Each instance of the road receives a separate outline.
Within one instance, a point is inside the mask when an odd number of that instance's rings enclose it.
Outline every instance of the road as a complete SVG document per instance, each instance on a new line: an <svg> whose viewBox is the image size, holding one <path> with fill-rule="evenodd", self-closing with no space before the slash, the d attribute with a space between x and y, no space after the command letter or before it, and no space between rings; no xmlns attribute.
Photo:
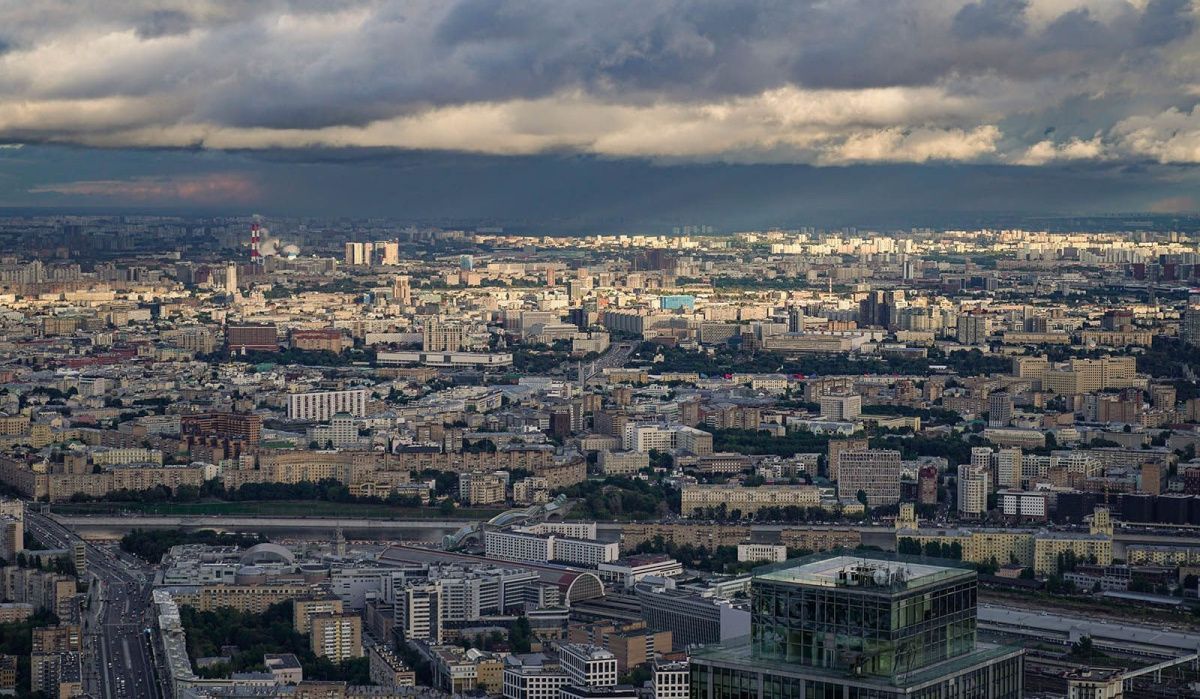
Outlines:
<svg viewBox="0 0 1200 699"><path fill-rule="evenodd" d="M147 632L155 623L151 594L153 578L137 559L115 549L87 544L86 554L89 574L94 578L83 620L85 669L83 678L85 694L106 699L121 699L139 697L158 699L165 696L153 657L151 634ZM72 532L48 517L27 511L25 518L26 528L46 546L69 549L79 539Z"/></svg>
<svg viewBox="0 0 1200 699"><path fill-rule="evenodd" d="M624 366L636 348L636 343L622 342L614 345L604 354L591 363L584 365L585 380L590 380L601 373L607 368L616 368Z"/></svg>

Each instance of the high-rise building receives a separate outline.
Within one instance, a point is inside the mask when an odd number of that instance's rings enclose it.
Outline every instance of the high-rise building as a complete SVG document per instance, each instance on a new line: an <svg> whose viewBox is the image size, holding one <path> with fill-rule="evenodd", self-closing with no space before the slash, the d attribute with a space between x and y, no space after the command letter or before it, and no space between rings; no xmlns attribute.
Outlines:
<svg viewBox="0 0 1200 699"><path fill-rule="evenodd" d="M1017 699L1023 694L1023 649L976 643L976 572L968 568L937 565L891 556L864 553L852 555L822 554L773 566L756 574L751 584L751 632L748 638L696 651L691 657L691 697L698 699L778 699L784 697L870 697L874 699L963 696Z"/></svg>
<svg viewBox="0 0 1200 699"><path fill-rule="evenodd" d="M398 265L400 260L399 253L399 245L398 241L384 241L376 244L376 247L382 251L382 264L387 265Z"/></svg>
<svg viewBox="0 0 1200 699"><path fill-rule="evenodd" d="M361 633L361 617L356 614L327 614L314 616L310 621L310 647L315 656L327 658L336 664L349 659L363 656Z"/></svg>
<svg viewBox="0 0 1200 699"><path fill-rule="evenodd" d="M861 414L862 401L861 396L854 394L825 394L820 399L820 414L822 418L835 421L845 421L852 420Z"/></svg>
<svg viewBox="0 0 1200 699"><path fill-rule="evenodd" d="M441 587L436 583L407 585L395 593L394 604L396 626L402 631L405 640L422 640L432 644L440 644L442 637Z"/></svg>
<svg viewBox="0 0 1200 699"><path fill-rule="evenodd" d="M990 450L989 451L989 466L981 466L974 463L970 464L963 464L958 467L958 510L961 515L980 516L987 511L988 496L991 491Z"/></svg>
<svg viewBox="0 0 1200 699"><path fill-rule="evenodd" d="M957 339L959 343L967 345L985 345L992 330L992 316L984 309L972 309L958 315Z"/></svg>
<svg viewBox="0 0 1200 699"><path fill-rule="evenodd" d="M1014 447L1000 450L990 458L995 464L995 483L998 488L1020 488L1023 480L1023 455L1020 448Z"/></svg>
<svg viewBox="0 0 1200 699"><path fill-rule="evenodd" d="M396 303L403 306L408 306L412 305L411 280L409 276L405 275L400 275L395 278L393 288L393 297Z"/></svg>
<svg viewBox="0 0 1200 699"><path fill-rule="evenodd" d="M904 290L876 290L869 293L859 304L859 327L880 327L890 329L897 325L899 305L904 301L905 295Z"/></svg>
<svg viewBox="0 0 1200 699"><path fill-rule="evenodd" d="M464 342L464 329L462 324L431 319L424 324L423 350L427 352L458 352L463 350Z"/></svg>
<svg viewBox="0 0 1200 699"><path fill-rule="evenodd" d="M311 392L288 395L288 420L327 421L338 413L347 413L356 417L364 417L366 413L366 404L370 391L366 389L350 389L352 390Z"/></svg>
<svg viewBox="0 0 1200 699"><path fill-rule="evenodd" d="M367 266L371 265L375 247L374 243L368 242L354 242L353 241L345 243L345 252L344 261L347 266Z"/></svg>
<svg viewBox="0 0 1200 699"><path fill-rule="evenodd" d="M1011 423L1014 406L1012 396L1006 391L999 391L988 394L988 409L989 411L988 422L989 427L1007 427Z"/></svg>
<svg viewBox="0 0 1200 699"><path fill-rule="evenodd" d="M920 468L918 474L917 502L922 505L936 505L938 501L938 482L939 478L938 467L931 465L927 465Z"/></svg>
<svg viewBox="0 0 1200 699"><path fill-rule="evenodd" d="M869 441L865 438L856 437L844 439L831 439L828 443L827 461L828 479L837 481L839 477L840 456L845 453L869 449Z"/></svg>
<svg viewBox="0 0 1200 699"><path fill-rule="evenodd" d="M867 506L873 507L893 505L900 501L900 490L901 452L893 450L867 449L842 453L839 460L838 487L838 498L844 500L856 499L860 492L865 494Z"/></svg>
<svg viewBox="0 0 1200 699"><path fill-rule="evenodd" d="M1196 346L1200 346L1200 295L1190 295L1188 299L1186 307L1183 314L1180 334L1185 343Z"/></svg>

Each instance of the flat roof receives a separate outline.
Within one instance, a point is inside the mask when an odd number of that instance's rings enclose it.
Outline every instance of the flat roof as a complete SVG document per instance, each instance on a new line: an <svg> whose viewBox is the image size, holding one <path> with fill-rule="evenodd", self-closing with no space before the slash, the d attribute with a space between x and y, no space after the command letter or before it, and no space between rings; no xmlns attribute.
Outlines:
<svg viewBox="0 0 1200 699"><path fill-rule="evenodd" d="M958 566L932 564L926 560L874 554L844 552L835 554L820 554L760 568L755 571L755 579L811 586L896 591L901 591L958 578L974 578L974 570Z"/></svg>

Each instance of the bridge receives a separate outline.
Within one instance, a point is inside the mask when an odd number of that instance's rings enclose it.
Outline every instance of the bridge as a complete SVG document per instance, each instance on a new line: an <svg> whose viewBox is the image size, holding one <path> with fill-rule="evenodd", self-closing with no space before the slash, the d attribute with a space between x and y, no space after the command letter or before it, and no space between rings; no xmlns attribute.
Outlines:
<svg viewBox="0 0 1200 699"><path fill-rule="evenodd" d="M1133 678L1153 674L1155 684L1162 684L1162 671L1172 667L1190 662L1194 672L1200 664L1200 652L1194 652L1189 654L1166 660L1156 664L1123 673L1122 678L1125 691L1131 691L1133 687Z"/></svg>

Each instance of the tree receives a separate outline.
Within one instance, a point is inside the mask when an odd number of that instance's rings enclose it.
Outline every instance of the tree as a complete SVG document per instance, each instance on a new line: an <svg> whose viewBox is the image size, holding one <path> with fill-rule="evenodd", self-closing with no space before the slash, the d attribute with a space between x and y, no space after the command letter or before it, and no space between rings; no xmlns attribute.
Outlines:
<svg viewBox="0 0 1200 699"><path fill-rule="evenodd" d="M863 506L865 511L870 512L870 507L869 502L867 494L864 489L859 489L856 494L856 498Z"/></svg>
<svg viewBox="0 0 1200 699"><path fill-rule="evenodd" d="M514 653L529 653L531 648L532 634L531 627L527 617L522 615L516 619L509 631L509 642Z"/></svg>

